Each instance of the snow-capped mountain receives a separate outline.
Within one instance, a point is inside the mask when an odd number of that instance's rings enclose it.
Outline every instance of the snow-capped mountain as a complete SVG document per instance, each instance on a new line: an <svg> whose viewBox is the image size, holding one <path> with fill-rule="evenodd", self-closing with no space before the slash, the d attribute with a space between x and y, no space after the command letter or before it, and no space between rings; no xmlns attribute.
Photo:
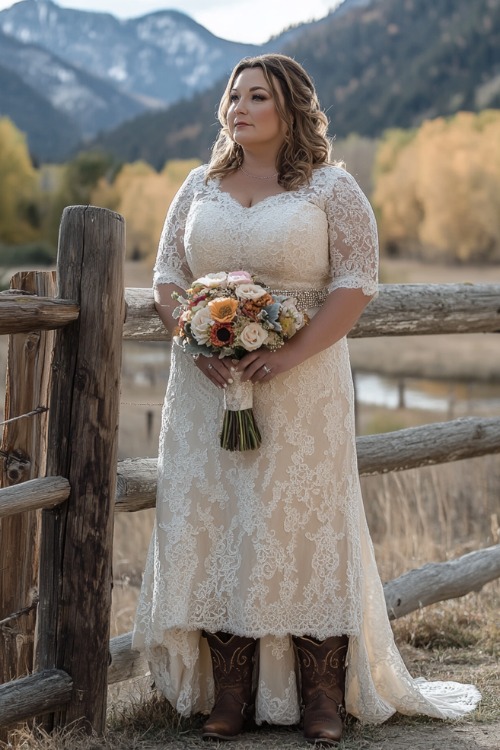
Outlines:
<svg viewBox="0 0 500 750"><path fill-rule="evenodd" d="M216 37L183 13L170 10L156 12L135 19L121 20L108 13L88 12L60 7L51 0L23 0L0 12L0 30L23 43L41 47L73 66L102 79L148 106L164 106L206 88L225 75L240 58L257 50L255 46L233 43Z"/></svg>
<svg viewBox="0 0 500 750"><path fill-rule="evenodd" d="M100 131L109 129L146 110L146 106L133 97L124 92L119 91L115 86L57 57L44 48L31 43L23 43L12 37L0 32L0 65L9 70L50 103L53 107L71 120L79 138L92 136ZM0 111L4 109L6 91L0 93Z"/></svg>

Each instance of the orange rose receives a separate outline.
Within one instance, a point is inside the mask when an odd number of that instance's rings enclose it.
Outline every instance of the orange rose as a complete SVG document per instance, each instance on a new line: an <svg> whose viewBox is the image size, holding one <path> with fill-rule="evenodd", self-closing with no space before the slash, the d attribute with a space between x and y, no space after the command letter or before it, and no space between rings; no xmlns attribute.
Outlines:
<svg viewBox="0 0 500 750"><path fill-rule="evenodd" d="M253 320L257 320L258 316L261 311L260 307L252 300L248 300L243 304L242 308L242 312L248 317Z"/></svg>
<svg viewBox="0 0 500 750"><path fill-rule="evenodd" d="M230 322L234 319L238 305L238 301L231 298L221 298L210 301L208 305L210 312L211 318L217 322L222 323L226 323Z"/></svg>
<svg viewBox="0 0 500 750"><path fill-rule="evenodd" d="M254 299L254 304L261 308L265 307L273 303L273 298L270 294L266 293L259 298L255 300Z"/></svg>

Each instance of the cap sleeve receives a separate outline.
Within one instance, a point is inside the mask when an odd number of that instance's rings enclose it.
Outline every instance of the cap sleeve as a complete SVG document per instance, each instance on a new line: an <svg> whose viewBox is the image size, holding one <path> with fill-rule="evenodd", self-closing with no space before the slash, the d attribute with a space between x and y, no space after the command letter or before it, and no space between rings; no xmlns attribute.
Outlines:
<svg viewBox="0 0 500 750"><path fill-rule="evenodd" d="M184 238L186 223L196 188L203 176L203 168L192 170L175 196L170 206L164 223L153 273L153 287L156 288L159 284L173 283L184 289L188 288L193 278L185 253Z"/></svg>
<svg viewBox="0 0 500 750"><path fill-rule="evenodd" d="M376 294L378 289L378 236L375 216L368 200L354 178L346 171L336 168L332 187L328 191L326 202L326 209L329 231L329 245L331 281L327 288L329 292L339 288L360 288L365 295L372 296Z"/></svg>

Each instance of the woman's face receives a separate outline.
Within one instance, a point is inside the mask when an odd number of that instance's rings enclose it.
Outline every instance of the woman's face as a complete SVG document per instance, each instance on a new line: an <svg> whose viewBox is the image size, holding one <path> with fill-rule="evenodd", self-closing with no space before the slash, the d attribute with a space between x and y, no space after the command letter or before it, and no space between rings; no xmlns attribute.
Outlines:
<svg viewBox="0 0 500 750"><path fill-rule="evenodd" d="M266 147L278 151L284 140L285 126L278 113L272 93L261 69L257 67L244 69L236 78L229 94L230 98L230 105L227 114L227 120L229 131L233 140L244 148ZM280 90L278 82L275 87ZM283 104L281 92L280 99Z"/></svg>

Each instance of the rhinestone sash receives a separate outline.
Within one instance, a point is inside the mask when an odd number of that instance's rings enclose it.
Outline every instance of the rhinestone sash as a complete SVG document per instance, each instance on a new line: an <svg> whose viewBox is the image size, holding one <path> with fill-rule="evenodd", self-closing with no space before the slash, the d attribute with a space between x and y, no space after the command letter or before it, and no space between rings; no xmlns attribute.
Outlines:
<svg viewBox="0 0 500 750"><path fill-rule="evenodd" d="M317 290L313 289L307 290L293 290L269 289L268 292L274 295L288 297L293 297L296 301L297 309L303 311L312 308L321 307L328 295L328 290Z"/></svg>

